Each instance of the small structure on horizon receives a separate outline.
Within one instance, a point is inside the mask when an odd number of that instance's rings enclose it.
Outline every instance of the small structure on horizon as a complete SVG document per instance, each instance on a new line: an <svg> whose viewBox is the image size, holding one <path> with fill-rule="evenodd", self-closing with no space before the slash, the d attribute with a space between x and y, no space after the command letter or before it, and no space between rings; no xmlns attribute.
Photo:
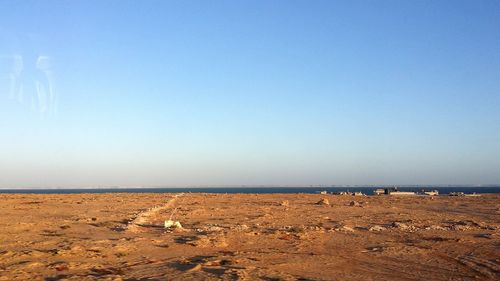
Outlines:
<svg viewBox="0 0 500 281"><path fill-rule="evenodd" d="M435 196L439 195L439 191L437 190L433 190L431 191L423 191L422 193L425 195L431 196Z"/></svg>
<svg viewBox="0 0 500 281"><path fill-rule="evenodd" d="M474 192L470 194L466 194L463 192L451 192L447 195L452 196L462 196L473 197L477 197L481 196L481 195Z"/></svg>
<svg viewBox="0 0 500 281"><path fill-rule="evenodd" d="M416 193L411 191L399 191L397 187L393 187L395 188L386 188L384 189L380 188L373 191L375 195L383 195L381 194L388 195L416 195Z"/></svg>

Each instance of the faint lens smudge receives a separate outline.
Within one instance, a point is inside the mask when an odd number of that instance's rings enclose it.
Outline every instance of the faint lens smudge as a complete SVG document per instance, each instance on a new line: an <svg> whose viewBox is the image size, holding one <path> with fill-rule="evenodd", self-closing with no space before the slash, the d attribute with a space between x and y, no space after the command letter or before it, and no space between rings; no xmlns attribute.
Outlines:
<svg viewBox="0 0 500 281"><path fill-rule="evenodd" d="M0 90L1 96L16 100L21 104L26 105L43 114L55 114L57 111L57 97L55 87L55 74L53 68L53 61L51 57L44 55L15 54L13 55L0 55Z"/></svg>

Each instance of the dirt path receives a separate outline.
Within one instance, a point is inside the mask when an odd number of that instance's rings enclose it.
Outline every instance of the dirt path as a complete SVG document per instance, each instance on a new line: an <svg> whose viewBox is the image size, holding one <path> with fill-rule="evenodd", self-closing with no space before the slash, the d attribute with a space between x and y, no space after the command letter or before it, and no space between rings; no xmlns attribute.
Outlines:
<svg viewBox="0 0 500 281"><path fill-rule="evenodd" d="M126 230L134 233L141 232L144 227L161 227L161 225L151 224L151 218L156 216L159 213L168 209L172 208L176 202L178 198L184 196L184 193L180 193L175 195L165 204L161 206L157 206L149 209L138 214L134 220L130 222Z"/></svg>

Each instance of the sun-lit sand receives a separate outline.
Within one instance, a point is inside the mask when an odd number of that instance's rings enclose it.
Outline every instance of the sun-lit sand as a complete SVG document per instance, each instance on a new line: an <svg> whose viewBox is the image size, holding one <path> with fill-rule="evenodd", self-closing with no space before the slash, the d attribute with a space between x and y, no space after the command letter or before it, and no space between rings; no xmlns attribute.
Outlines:
<svg viewBox="0 0 500 281"><path fill-rule="evenodd" d="M500 195L487 195L479 197L405 197L373 196L367 197L308 194L138 194L109 194L34 195L16 194L0 194L0 280L264 280L500 280ZM164 222L169 219L179 222L184 228L165 229Z"/></svg>

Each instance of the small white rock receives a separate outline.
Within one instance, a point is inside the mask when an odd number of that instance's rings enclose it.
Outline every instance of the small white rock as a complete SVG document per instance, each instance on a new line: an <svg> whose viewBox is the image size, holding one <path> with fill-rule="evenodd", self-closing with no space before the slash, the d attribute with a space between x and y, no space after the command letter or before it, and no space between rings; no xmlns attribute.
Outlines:
<svg viewBox="0 0 500 281"><path fill-rule="evenodd" d="M182 228L182 226L179 221L167 220L166 220L164 224L164 227L167 228Z"/></svg>

